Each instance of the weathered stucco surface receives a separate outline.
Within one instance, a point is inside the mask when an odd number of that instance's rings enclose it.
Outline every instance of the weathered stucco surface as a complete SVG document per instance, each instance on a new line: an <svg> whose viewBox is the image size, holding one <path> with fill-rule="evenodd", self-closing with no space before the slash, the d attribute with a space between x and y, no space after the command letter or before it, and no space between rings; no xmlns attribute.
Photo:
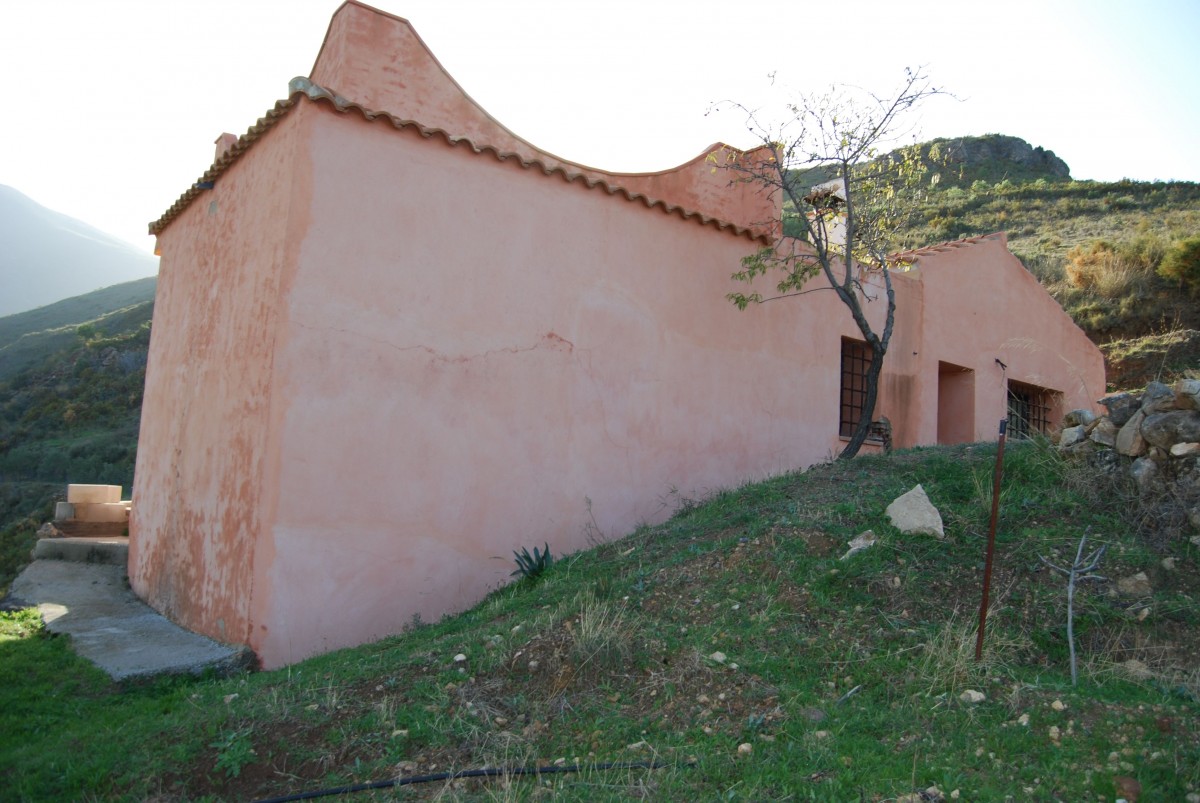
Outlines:
<svg viewBox="0 0 1200 803"><path fill-rule="evenodd" d="M669 514L672 488L690 497L822 460L837 451L840 340L857 332L831 293L737 311L725 298L741 257L763 244L707 217L767 232L774 202L712 173L703 158L674 171L629 178L564 163L513 136L464 97L403 21L350 2L336 14L312 80L356 104L418 121L426 128L400 127L324 101L302 99L160 231L162 258L134 492L130 573L136 593L192 630L253 647L268 668L400 630L416 614L426 619L464 608L509 579L512 550L548 541L555 555L584 548L595 526L608 538ZM896 276L899 316L877 413L892 419L898 446L938 441L938 403L972 406L974 438L991 439L1005 411L1005 376L1063 392L1066 406L1087 406L1103 392L1103 361L996 237L918 256L915 269ZM706 217L665 211L608 189L634 187ZM940 364L973 371L973 393L939 385ZM563 176L604 177L608 190ZM867 307L874 320L884 314L881 301ZM495 152L519 152L530 167Z"/></svg>
<svg viewBox="0 0 1200 803"><path fill-rule="evenodd" d="M252 644L255 552L260 549L259 536L270 528L275 486L272 411L274 349L283 281L289 273L292 228L305 229L310 195L303 164L295 161L303 118L286 119L256 150L255 159L239 162L223 176L221 188L187 209L160 243L162 258L148 371L153 378L145 389L133 498L142 500L131 510L130 577L134 591L172 619L226 642Z"/></svg>

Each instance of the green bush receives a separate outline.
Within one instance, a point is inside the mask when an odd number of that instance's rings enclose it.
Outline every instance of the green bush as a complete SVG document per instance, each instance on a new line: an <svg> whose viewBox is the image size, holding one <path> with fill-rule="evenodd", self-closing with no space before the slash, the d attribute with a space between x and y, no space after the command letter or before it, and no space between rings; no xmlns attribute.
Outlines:
<svg viewBox="0 0 1200 803"><path fill-rule="evenodd" d="M1177 242L1167 251L1157 269L1158 274L1164 278L1178 282L1181 288L1186 288L1195 294L1200 288L1200 237L1192 237Z"/></svg>

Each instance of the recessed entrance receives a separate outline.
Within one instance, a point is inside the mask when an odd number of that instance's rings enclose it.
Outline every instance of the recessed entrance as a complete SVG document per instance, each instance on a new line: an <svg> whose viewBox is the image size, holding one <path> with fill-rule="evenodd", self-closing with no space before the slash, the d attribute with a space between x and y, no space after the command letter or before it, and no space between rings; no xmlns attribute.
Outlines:
<svg viewBox="0 0 1200 803"><path fill-rule="evenodd" d="M953 444L971 442L975 440L975 423L974 419L975 399L975 389L974 370L965 367L938 361L938 374L937 439L939 444Z"/></svg>

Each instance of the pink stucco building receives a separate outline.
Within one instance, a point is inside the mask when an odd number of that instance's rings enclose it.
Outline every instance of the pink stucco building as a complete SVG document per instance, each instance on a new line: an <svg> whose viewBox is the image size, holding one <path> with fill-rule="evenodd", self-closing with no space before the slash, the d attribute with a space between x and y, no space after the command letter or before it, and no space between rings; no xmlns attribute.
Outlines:
<svg viewBox="0 0 1200 803"><path fill-rule="evenodd" d="M611 174L543 152L494 121L448 76L406 21L352 1L338 9L310 76L242 137L220 139L216 164L153 225L162 257L133 496L129 572L135 592L175 621L223 641L250 645L268 668L398 631L415 613L428 620L466 607L510 578L512 549L548 542L556 555L582 548L593 526L612 537L667 514L662 501L671 488L692 496L817 462L840 450L842 422L852 411L857 331L837 300L822 293L739 311L725 299L742 256L772 241L777 201L710 169L706 153L675 169L649 174ZM877 413L892 421L897 446L992 439L1012 404L1037 426L1066 409L1088 406L1105 391L1102 356L1008 251L1001 234L915 251L913 269L897 275L898 317Z"/></svg>

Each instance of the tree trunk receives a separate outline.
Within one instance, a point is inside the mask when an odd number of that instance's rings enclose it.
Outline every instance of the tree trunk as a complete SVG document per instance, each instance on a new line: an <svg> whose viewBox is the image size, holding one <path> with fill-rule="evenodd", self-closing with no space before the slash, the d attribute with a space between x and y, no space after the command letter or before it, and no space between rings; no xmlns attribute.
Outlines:
<svg viewBox="0 0 1200 803"><path fill-rule="evenodd" d="M838 460L855 457L869 434L873 419L878 396L878 387L884 359L894 327L895 295L889 271L886 266L882 269L887 302L887 310L883 331L880 337L875 337L864 315L857 294L838 294L850 309L852 315L872 350L872 359L866 375L866 393L862 413L850 440L839 455Z"/></svg>
<svg viewBox="0 0 1200 803"><path fill-rule="evenodd" d="M839 455L837 459L845 459L855 457L869 434L874 415L878 394L878 386L883 362L884 350L876 343L872 348L872 359L865 376L866 392L861 416L849 441Z"/></svg>

